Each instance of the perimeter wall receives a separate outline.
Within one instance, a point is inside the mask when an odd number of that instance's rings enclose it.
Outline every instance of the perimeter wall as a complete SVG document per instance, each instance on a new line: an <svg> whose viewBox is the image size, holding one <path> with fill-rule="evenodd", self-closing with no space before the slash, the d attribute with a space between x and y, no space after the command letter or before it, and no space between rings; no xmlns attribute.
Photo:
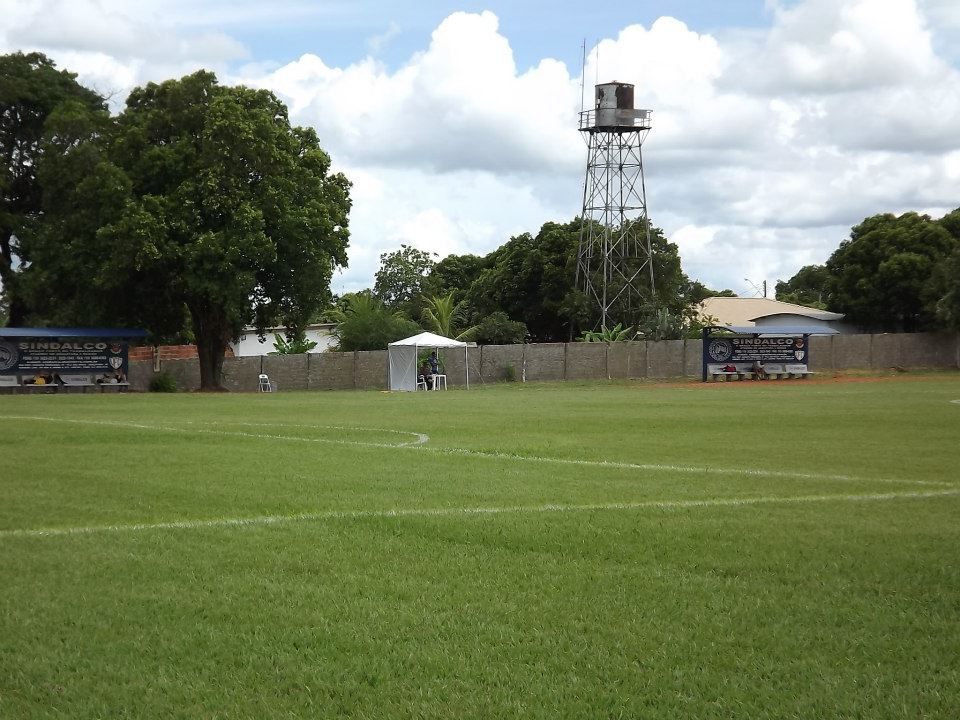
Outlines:
<svg viewBox="0 0 960 720"><path fill-rule="evenodd" d="M702 340L679 340L656 342L536 344L476 347L469 350L470 384L505 381L510 374L518 381L701 377ZM388 389L387 350L380 351L224 358L223 385L231 391L257 391L259 373L266 373L280 390ZM821 372L854 369L880 370L892 368L960 368L960 334L915 333L911 334L811 336L810 370ZM159 359L160 369L174 378L181 389L190 390L199 387L198 359ZM440 354L451 388L465 383L463 350L442 350ZM146 391L154 374L153 361L131 361L129 376L132 389Z"/></svg>

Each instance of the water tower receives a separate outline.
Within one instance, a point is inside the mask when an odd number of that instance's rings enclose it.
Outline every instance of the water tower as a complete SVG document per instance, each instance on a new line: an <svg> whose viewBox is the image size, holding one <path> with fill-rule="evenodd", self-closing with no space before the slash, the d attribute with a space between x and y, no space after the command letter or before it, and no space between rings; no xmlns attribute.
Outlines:
<svg viewBox="0 0 960 720"><path fill-rule="evenodd" d="M600 324L606 328L621 320L627 323L644 298L653 299L654 283L651 242L646 200L641 146L651 127L652 110L634 109L634 85L615 81L595 86L595 108L580 113L579 131L585 133L588 149L576 278L576 285L600 311Z"/></svg>

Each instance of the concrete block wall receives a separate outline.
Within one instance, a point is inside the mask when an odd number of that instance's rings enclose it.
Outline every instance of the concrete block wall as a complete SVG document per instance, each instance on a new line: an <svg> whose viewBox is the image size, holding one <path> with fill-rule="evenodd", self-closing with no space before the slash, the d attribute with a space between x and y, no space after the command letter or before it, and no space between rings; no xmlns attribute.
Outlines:
<svg viewBox="0 0 960 720"><path fill-rule="evenodd" d="M702 377L702 365L703 341L688 339L684 341L684 370L683 375L687 377Z"/></svg>
<svg viewBox="0 0 960 720"><path fill-rule="evenodd" d="M525 369L527 381L557 380L701 377L701 340L679 340L658 342L542 344L487 346L469 349L470 385L504 381L507 367L512 366L519 382ZM224 360L223 384L230 390L256 392L260 372L266 372L281 391L315 389L388 389L388 351L381 351L230 358ZM960 334L843 335L810 338L811 370L822 372L850 369L921 368L960 368ZM161 359L161 370L172 376L183 391L199 388L199 367L197 359ZM464 358L462 350L441 350L441 357L451 388L464 385ZM153 376L153 361L130 361L131 390L146 391Z"/></svg>
<svg viewBox="0 0 960 720"><path fill-rule="evenodd" d="M657 378L680 377L684 375L685 361L685 355L684 340L667 340L669 341L647 342L647 377Z"/></svg>
<svg viewBox="0 0 960 720"><path fill-rule="evenodd" d="M571 343L565 345L566 356L565 361L565 379L570 380L597 379L608 379L608 368L607 353L609 347L607 343Z"/></svg>
<svg viewBox="0 0 960 720"><path fill-rule="evenodd" d="M809 338L809 358L808 367L811 371L818 372L825 372L835 369L833 350L833 336L813 336Z"/></svg>
<svg viewBox="0 0 960 720"><path fill-rule="evenodd" d="M309 389L308 378L308 370L309 354L300 354L298 355L272 355L262 356L262 372L268 375L271 382L277 384L279 390L304 390Z"/></svg>
<svg viewBox="0 0 960 720"><path fill-rule="evenodd" d="M379 351L359 351L354 353L355 361L354 367L355 385L357 389L388 389L389 377L388 354L386 350Z"/></svg>
<svg viewBox="0 0 960 720"><path fill-rule="evenodd" d="M565 345L558 343L554 344L538 343L523 346L523 359L522 364L525 369L525 376L527 381L564 380L565 366ZM517 367L517 379L521 377L521 368Z"/></svg>
<svg viewBox="0 0 960 720"><path fill-rule="evenodd" d="M354 358L353 353L326 352L309 354L308 385L310 389L325 390L338 390L354 388Z"/></svg>
<svg viewBox="0 0 960 720"><path fill-rule="evenodd" d="M960 367L960 334L919 333L899 335L902 349L901 359L909 359L909 365L901 362L902 366L931 368Z"/></svg>
<svg viewBox="0 0 960 720"><path fill-rule="evenodd" d="M442 368L446 374L448 387L463 387L466 383L466 364L469 363L469 379L470 385L481 384L481 354L483 347L467 348L466 358L463 349L449 348L440 350L439 355Z"/></svg>
<svg viewBox="0 0 960 720"><path fill-rule="evenodd" d="M261 368L262 364L262 357L242 357L238 358L225 358L223 369L223 386L232 392L242 392L257 389L259 382L258 376L262 372Z"/></svg>
<svg viewBox="0 0 960 720"><path fill-rule="evenodd" d="M153 364L152 360L130 360L129 362L127 379L130 384L130 390L137 392L144 392L148 391L150 381L154 375L153 370Z"/></svg>
<svg viewBox="0 0 960 720"><path fill-rule="evenodd" d="M871 369L871 335L838 335L831 336L833 348L833 369Z"/></svg>
<svg viewBox="0 0 960 720"><path fill-rule="evenodd" d="M502 346L488 345L477 348L479 352L479 374L484 382L496 382L505 380L508 366L512 367L516 378L520 379L523 366L525 345L506 345Z"/></svg>

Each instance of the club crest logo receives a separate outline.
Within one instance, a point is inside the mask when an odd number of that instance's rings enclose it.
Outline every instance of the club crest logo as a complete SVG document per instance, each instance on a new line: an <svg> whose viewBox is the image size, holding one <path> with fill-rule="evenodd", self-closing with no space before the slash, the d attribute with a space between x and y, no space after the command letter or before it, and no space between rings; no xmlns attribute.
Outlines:
<svg viewBox="0 0 960 720"><path fill-rule="evenodd" d="M110 345L110 349L111 353L116 354L117 354L121 353L122 349L122 345L118 343L114 343Z"/></svg>
<svg viewBox="0 0 960 720"><path fill-rule="evenodd" d="M123 363L123 357L109 357L109 364L113 369L118 370L122 367Z"/></svg>
<svg viewBox="0 0 960 720"><path fill-rule="evenodd" d="M802 360L804 355L804 351L800 350L795 350L794 352L794 356L798 361Z"/></svg>
<svg viewBox="0 0 960 720"><path fill-rule="evenodd" d="M729 341L720 339L722 340L712 340L708 347L708 353L711 358L716 361L723 361L728 359L732 356L733 350L732 344Z"/></svg>
<svg viewBox="0 0 960 720"><path fill-rule="evenodd" d="M11 344L4 342L0 342L0 371L8 370L17 364L19 358L19 354L16 348Z"/></svg>

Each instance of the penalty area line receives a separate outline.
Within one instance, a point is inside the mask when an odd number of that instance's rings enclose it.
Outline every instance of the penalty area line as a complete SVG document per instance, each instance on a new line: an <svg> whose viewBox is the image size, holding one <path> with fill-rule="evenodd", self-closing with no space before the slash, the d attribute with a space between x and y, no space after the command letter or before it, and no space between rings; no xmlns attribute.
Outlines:
<svg viewBox="0 0 960 720"><path fill-rule="evenodd" d="M264 526L316 522L320 521L498 515L515 514L537 514L614 511L666 510L787 504L845 502L878 502L905 499L923 499L960 495L960 489L937 491L834 495L768 496L740 498L710 498L699 500L674 500L566 505L556 504L454 508L419 508L376 510L330 511L284 515L270 515L239 518L223 518L62 528L22 529L0 530L0 539L55 537L109 533L136 532L163 530L188 530Z"/></svg>

